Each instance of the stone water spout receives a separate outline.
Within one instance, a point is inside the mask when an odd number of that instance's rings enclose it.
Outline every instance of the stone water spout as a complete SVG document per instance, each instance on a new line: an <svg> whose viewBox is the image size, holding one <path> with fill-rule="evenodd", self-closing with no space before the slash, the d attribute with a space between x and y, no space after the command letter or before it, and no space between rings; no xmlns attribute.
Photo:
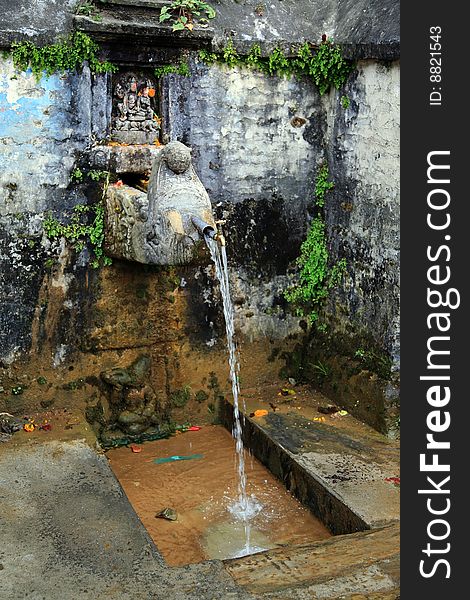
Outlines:
<svg viewBox="0 0 470 600"><path fill-rule="evenodd" d="M217 239L217 227L213 217L209 196L194 170L191 159L191 149L180 142L170 142L161 150L152 167L147 194L127 185L111 185L108 190L106 201L106 250L110 256L147 264L164 265L188 264L196 259L204 242L204 235Z"/></svg>

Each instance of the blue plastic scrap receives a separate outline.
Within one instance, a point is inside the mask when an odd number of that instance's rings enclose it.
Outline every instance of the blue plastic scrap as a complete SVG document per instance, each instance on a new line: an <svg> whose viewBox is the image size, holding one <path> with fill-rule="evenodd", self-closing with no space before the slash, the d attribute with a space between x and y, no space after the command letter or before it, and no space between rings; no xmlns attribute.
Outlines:
<svg viewBox="0 0 470 600"><path fill-rule="evenodd" d="M199 459L203 458L203 454L195 454L191 455L185 455L187 456L176 455L168 457L160 458L156 458L153 462L157 464L161 464L170 462L188 460L195 459Z"/></svg>

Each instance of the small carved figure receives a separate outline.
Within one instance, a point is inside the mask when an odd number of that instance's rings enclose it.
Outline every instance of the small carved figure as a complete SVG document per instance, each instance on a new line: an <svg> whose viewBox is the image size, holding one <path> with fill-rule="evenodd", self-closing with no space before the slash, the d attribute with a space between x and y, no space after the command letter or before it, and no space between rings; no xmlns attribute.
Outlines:
<svg viewBox="0 0 470 600"><path fill-rule="evenodd" d="M123 140L132 143L142 143L142 134L146 142L153 142L156 138L160 127L158 118L154 109L155 85L149 78L138 78L134 73L121 76L116 84L114 91L113 128L115 132L122 132ZM132 135L138 136L133 140Z"/></svg>

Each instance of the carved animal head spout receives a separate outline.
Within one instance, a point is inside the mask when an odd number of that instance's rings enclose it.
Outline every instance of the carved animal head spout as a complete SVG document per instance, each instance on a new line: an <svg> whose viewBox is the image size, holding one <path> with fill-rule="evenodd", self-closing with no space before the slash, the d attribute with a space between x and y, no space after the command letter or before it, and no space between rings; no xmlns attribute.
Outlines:
<svg viewBox="0 0 470 600"><path fill-rule="evenodd" d="M195 261L205 234L214 237L217 230L212 214L211 205L207 192L198 177L191 162L191 149L179 142L171 142L163 148L153 164L147 194L128 186L110 186L107 196L106 249L111 256L148 264L169 265L185 264Z"/></svg>

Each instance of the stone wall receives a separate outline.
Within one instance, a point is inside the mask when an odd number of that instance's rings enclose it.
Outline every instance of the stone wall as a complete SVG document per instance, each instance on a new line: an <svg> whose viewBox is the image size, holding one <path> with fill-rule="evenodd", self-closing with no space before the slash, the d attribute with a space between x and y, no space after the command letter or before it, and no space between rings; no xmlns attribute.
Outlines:
<svg viewBox="0 0 470 600"><path fill-rule="evenodd" d="M281 338L295 331L299 323L283 313L283 320L273 324L272 314L282 305L282 290L289 285L288 269L298 254L313 206L315 177L320 163L327 161L335 188L327 195L326 212L332 259L346 257L349 269L343 287L334 296L328 312L335 317L335 328L353 324L358 331L365 331L391 355L396 366L399 358L398 299L399 218L399 64L361 60L342 93L332 91L321 99L312 84L291 79L269 78L244 70L196 65L191 79L173 77L169 94L171 137L179 139L193 147L196 167L220 215L228 218L227 229L234 246L229 249L234 266L234 286L246 300L246 307L238 309L239 327L245 332L278 334ZM272 293L266 294L263 283L266 274ZM347 95L349 108L342 107L340 95ZM258 318L248 320L245 313L254 311ZM252 278L252 289L247 294L246 281Z"/></svg>
<svg viewBox="0 0 470 600"><path fill-rule="evenodd" d="M320 4L328 25L325 30L345 36L345 48L358 56L383 56L388 61L360 60L344 90L320 98L313 84L218 66L206 68L192 52L190 77L166 76L163 101L167 111L167 134L193 147L194 165L211 198L216 215L225 221L238 332L246 355L265 366L266 377L273 378L283 362L266 360L274 348L279 355L303 339L305 325L288 307L282 293L295 277L294 262L312 216L315 180L319 166L327 160L335 187L327 196L326 215L332 258L346 256L348 267L342 286L335 291L325 314L340 353L353 355L366 344L387 355L398 369L398 172L399 110L396 32L383 39L373 27L369 33L351 23L353 17L360 23L359 7L346 12L347 2ZM143 352L153 356L159 394L169 396L189 383L215 397L208 373L216 371L219 388L227 388L222 320L209 264L177 270L170 290L167 275L136 265L116 262L101 273L89 268L87 250L75 254L65 244L51 243L42 232L43 216L50 210L58 219L66 219L75 204L95 202L100 190L93 182L74 184L70 177L74 166L86 164L93 144L106 136L109 117L109 76L92 76L86 66L80 74L55 75L37 82L31 73L14 73L10 59L0 59L0 250L2 310L0 317L0 360L4 367L2 403L11 410L19 405L9 390L22 380L26 391L21 401L34 403L45 390L34 382L44 372L47 380L58 377L57 389L117 364L128 365ZM51 39L71 25L70 3L60 3L53 19L47 20L43 2L23 2L17 15L12 14L0 33L0 41L23 38ZM271 6L253 22L254 3L244 2L246 6L221 3L220 24L234 11L247 10L246 40L260 39L268 44L289 37L278 21L289 3L280 2L277 13ZM307 22L305 36L321 35L323 24ZM346 24L350 22L353 40L346 44ZM349 97L350 108L342 108L341 95ZM220 42L224 33L221 24L215 38ZM58 395L54 385L48 395Z"/></svg>
<svg viewBox="0 0 470 600"><path fill-rule="evenodd" d="M2 290L3 309L0 315L0 360L9 363L31 347L32 323L37 306L40 287L48 260L60 254L60 250L51 248L51 243L43 234L42 226L45 214L50 212L57 217L65 217L77 203L87 204L89 200L83 187L71 185L71 173L83 153L92 144L92 136L99 132L100 112L90 110L102 90L103 78L97 78L92 91L90 71L86 66L80 74L56 75L37 81L32 73L16 73L10 59L0 59L0 217L2 226L0 232L0 258L3 283ZM78 269L87 263L85 253L71 269ZM100 104L106 107L106 96L102 95ZM66 279L68 285L73 276L69 274Z"/></svg>
<svg viewBox="0 0 470 600"><path fill-rule="evenodd" d="M350 100L350 106L346 109L331 95L326 99L325 109L328 116L327 151L331 174L336 186L328 196L327 207L328 228L334 257L346 256L348 264L348 275L345 279L343 288L338 290L330 307L337 317L336 324L354 323L359 330L367 331L377 343L389 353L395 368L399 368L399 157L399 126L399 64L365 61L358 64L357 72L350 80L344 91ZM335 303L341 304L343 311L335 310Z"/></svg>

